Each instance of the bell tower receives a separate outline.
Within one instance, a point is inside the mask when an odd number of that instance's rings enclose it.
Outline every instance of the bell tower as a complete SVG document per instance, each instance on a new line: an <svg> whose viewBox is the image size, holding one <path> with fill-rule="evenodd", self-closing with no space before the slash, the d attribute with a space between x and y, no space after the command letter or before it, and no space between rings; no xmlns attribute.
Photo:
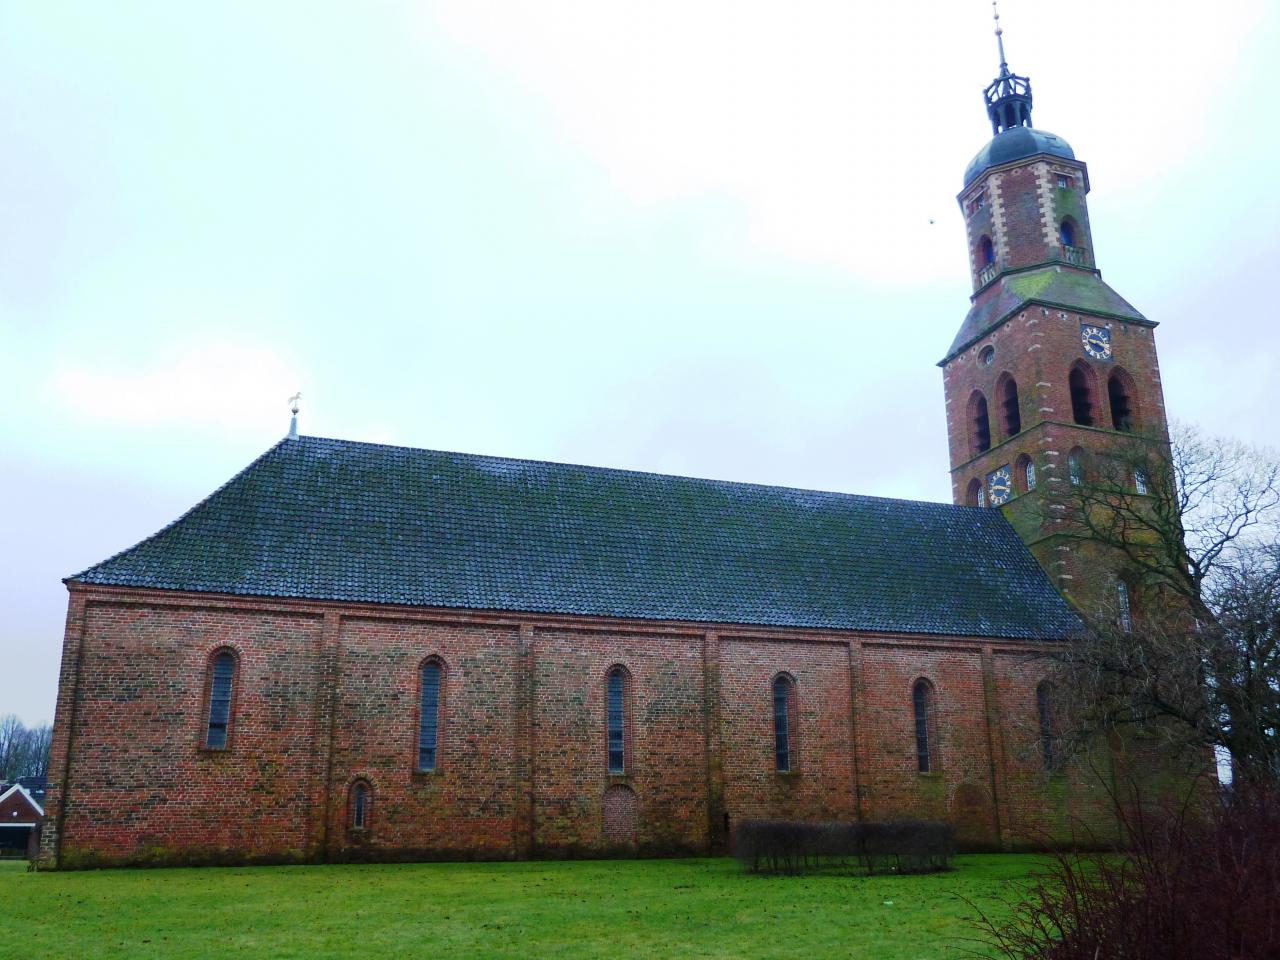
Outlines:
<svg viewBox="0 0 1280 960"><path fill-rule="evenodd" d="M972 304L942 361L954 502L1003 510L1058 588L1082 610L1114 598L1122 576L1118 559L1089 549L1066 535L1071 521L1072 486L1082 484L1099 460L1143 438L1167 445L1167 427L1154 338L1155 325L1101 279L1088 212L1089 170L1063 138L1031 126L1033 99L1030 79L1008 69L998 15L999 73L983 94L993 136L966 168L958 201L966 228ZM1145 477L1131 477L1141 493Z"/></svg>

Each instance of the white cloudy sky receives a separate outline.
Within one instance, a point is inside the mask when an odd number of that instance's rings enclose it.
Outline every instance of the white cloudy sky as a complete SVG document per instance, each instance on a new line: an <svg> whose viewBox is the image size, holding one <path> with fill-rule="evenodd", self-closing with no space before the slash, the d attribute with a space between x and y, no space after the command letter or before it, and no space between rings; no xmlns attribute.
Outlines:
<svg viewBox="0 0 1280 960"><path fill-rule="evenodd" d="M926 499L949 497L939 360L966 311L968 290L962 223L954 200L965 164L990 136L979 94L997 66L987 0L733 0L458 0L454 2L80 2L0 0L0 656L0 709L35 723L52 718L67 576L155 531L254 458L287 429L286 396L302 389L304 433ZM1254 0L1207 5L1186 0L1004 0L1010 64L1034 77L1037 125L1066 137L1090 166L1092 231L1105 279L1162 326L1157 336L1172 414L1253 442L1273 442L1280 327L1268 286L1280 261L1277 111L1280 5Z"/></svg>

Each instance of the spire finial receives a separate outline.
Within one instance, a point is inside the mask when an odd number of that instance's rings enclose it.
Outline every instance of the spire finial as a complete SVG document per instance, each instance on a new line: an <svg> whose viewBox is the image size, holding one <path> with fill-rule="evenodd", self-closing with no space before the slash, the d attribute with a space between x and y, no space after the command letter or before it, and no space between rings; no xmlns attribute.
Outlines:
<svg viewBox="0 0 1280 960"><path fill-rule="evenodd" d="M1000 16L998 10L998 0L992 0L993 14L993 18L995 22L995 35L997 39L1000 61L1000 68L1002 73L1007 73L1008 70L1006 57L1003 45L1003 31L1000 25Z"/></svg>
<svg viewBox="0 0 1280 960"><path fill-rule="evenodd" d="M294 440L298 439L297 424L297 417L299 410L299 402L302 395L300 391L288 399L292 415L287 439Z"/></svg>

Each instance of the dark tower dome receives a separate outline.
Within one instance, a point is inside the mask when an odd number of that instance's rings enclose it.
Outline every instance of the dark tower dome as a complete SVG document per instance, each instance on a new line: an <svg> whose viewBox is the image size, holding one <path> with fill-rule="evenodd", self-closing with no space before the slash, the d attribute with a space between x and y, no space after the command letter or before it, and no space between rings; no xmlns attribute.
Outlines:
<svg viewBox="0 0 1280 960"><path fill-rule="evenodd" d="M1065 140L1050 132L1035 129L1029 126L1014 126L1000 132L980 150L967 167L964 176L964 183L966 187L986 170L992 167L1041 154L1072 160L1076 158L1071 147Z"/></svg>

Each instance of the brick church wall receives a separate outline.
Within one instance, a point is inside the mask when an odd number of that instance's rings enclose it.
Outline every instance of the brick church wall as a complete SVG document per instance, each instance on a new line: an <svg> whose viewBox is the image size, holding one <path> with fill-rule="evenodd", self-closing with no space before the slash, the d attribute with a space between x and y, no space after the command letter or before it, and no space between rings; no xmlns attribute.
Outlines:
<svg viewBox="0 0 1280 960"><path fill-rule="evenodd" d="M727 823L755 817L834 819L928 816L957 820L966 845L993 848L1023 843L1012 824L1057 824L1082 813L1106 828L1109 820L1073 800L1062 804L1032 755L1001 747L1002 732L1035 723L1034 676L1024 645L974 638L882 637L856 633L450 611L225 597L106 587L73 587L64 652L42 854L46 863L290 861L698 853L724 849ZM230 749L204 750L209 657L226 646L238 653ZM433 773L415 771L421 664L434 656L445 666L438 765ZM910 689L919 675L936 684L940 772L921 775L915 767ZM628 670L627 769L611 776L606 763L606 674L616 664ZM781 670L795 679L794 773L774 769L771 682ZM352 830L351 787L358 780L371 789L367 826Z"/></svg>

